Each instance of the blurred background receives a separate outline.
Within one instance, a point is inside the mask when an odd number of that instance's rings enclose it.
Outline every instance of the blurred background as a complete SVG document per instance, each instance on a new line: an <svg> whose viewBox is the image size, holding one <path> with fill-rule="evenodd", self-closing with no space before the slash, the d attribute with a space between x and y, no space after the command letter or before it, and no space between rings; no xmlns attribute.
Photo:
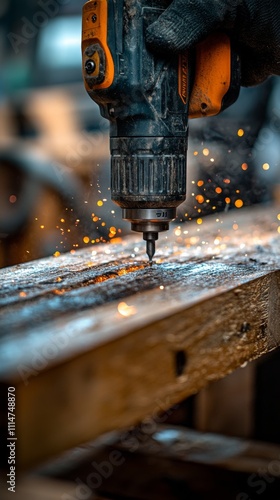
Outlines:
<svg viewBox="0 0 280 500"><path fill-rule="evenodd" d="M80 47L81 31L81 11L85 0L0 0L0 57L1 63L0 86L0 268L50 255L58 256L63 253L101 242L105 243L130 233L129 224L121 220L121 210L110 201L109 125L100 115L98 107L87 95L82 80ZM190 121L187 199L179 208L176 224L200 219L213 213L280 200L280 78L270 78L262 85L249 89L242 89L237 103L218 117ZM279 385L275 383L279 376L279 350L259 361L258 367L252 363L180 404L166 423L187 425L203 431L219 432L280 443L279 417L280 413Z"/></svg>
<svg viewBox="0 0 280 500"><path fill-rule="evenodd" d="M28 0L24 2L3 0L0 7L1 23L0 140L0 267L76 249L91 243L108 240L117 236L119 227L115 221L115 206L110 200L108 122L101 118L97 105L87 96L82 83L80 41L82 0Z"/></svg>
<svg viewBox="0 0 280 500"><path fill-rule="evenodd" d="M80 47L82 0L2 0L0 7L0 52L1 64L0 97L0 267L77 249L90 244L109 241L129 232L129 225L121 220L121 210L110 201L110 181L108 124L100 115L97 105L87 96L82 83ZM183 221L205 216L211 213L268 201L277 196L279 177L279 148L280 119L279 100L280 90L278 80L271 78L262 85L252 89L242 89L238 102L220 116L191 122L188 164L188 199L179 209L178 220Z"/></svg>

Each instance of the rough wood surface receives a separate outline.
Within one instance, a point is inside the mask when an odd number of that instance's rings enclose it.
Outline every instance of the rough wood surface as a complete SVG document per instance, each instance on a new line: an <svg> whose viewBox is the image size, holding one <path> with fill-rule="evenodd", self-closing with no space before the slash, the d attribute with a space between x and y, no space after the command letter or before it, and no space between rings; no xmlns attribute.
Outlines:
<svg viewBox="0 0 280 500"><path fill-rule="evenodd" d="M29 466L81 442L85 442L106 431L135 423L148 414L159 412L200 389L213 380L221 378L246 362L278 346L280 342L279 320L280 296L279 214L280 208L232 212L206 221L201 227L195 223L184 225L162 237L158 245L155 264L151 267L147 264L143 242L137 237L127 238L120 244L109 244L9 268L0 271L0 371L2 396L8 385L16 385L17 403L18 465Z"/></svg>

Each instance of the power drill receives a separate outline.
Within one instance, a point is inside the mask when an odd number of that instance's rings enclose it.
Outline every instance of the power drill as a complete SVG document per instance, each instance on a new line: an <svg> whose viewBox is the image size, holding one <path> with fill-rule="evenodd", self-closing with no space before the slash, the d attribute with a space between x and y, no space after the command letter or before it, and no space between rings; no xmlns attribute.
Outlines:
<svg viewBox="0 0 280 500"><path fill-rule="evenodd" d="M145 39L146 28L169 6L170 0L88 0L83 7L82 46L84 83L89 96L99 105L101 114L110 121L111 179L111 199L121 207L123 218L131 222L131 229L143 233L150 264L155 252L155 242L158 238L158 233L169 229L169 224L176 216L176 207L184 201L186 196L186 164L188 125L188 117L207 116L217 114L235 101L238 97L240 76L238 57L232 49L228 36L220 32L209 37L192 51L176 55L154 53L147 45Z"/></svg>

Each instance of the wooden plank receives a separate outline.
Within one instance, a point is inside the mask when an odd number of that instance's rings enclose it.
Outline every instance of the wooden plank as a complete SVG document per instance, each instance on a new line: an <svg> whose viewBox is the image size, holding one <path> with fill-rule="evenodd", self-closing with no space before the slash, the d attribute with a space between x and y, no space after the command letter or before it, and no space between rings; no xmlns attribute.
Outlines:
<svg viewBox="0 0 280 500"><path fill-rule="evenodd" d="M147 419L137 427L121 433L114 432L84 446L74 449L39 472L49 477L69 482L78 482L89 488L94 493L99 493L116 498L132 498L144 500L177 500L181 498L248 500L255 499L260 493L266 499L279 498L280 490L280 446L272 444L224 436L220 434L204 433L177 426L167 426Z"/></svg>
<svg viewBox="0 0 280 500"><path fill-rule="evenodd" d="M0 357L1 394L5 398L7 386L15 384L17 400L18 465L27 467L109 430L132 424L145 416L167 408L215 380L221 378L246 362L279 346L280 266L277 208L267 210L231 212L218 221L210 218L204 229L195 224L185 226L189 234L169 232L168 241L162 238L158 248L156 263L151 267L147 264L144 247L138 238L128 238L118 245L104 245L61 256L1 270L0 317Z"/></svg>

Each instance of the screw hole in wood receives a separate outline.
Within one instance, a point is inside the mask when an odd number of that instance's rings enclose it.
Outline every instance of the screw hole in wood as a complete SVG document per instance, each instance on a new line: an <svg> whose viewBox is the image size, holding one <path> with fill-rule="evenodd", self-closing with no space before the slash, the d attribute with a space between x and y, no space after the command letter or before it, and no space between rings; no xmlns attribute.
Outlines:
<svg viewBox="0 0 280 500"><path fill-rule="evenodd" d="M176 377L180 377L184 372L186 367L187 361L187 356L185 351L184 350L180 350L176 352L175 353L175 371Z"/></svg>

